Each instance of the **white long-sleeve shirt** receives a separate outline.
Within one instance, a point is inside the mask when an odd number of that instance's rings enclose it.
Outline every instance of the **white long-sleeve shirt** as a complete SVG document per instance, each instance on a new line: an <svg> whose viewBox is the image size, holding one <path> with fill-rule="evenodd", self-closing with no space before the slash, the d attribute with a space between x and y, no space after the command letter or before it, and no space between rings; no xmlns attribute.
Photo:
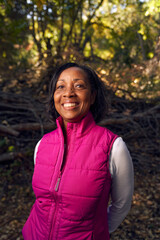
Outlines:
<svg viewBox="0 0 160 240"><path fill-rule="evenodd" d="M133 193L134 187L134 174L132 160L129 152L123 140L119 136L115 141L112 148L110 156L110 162L109 166L112 179L111 190L111 204L108 208L108 217L109 231L110 233L116 230L117 228L126 216L130 210Z"/></svg>
<svg viewBox="0 0 160 240"><path fill-rule="evenodd" d="M129 152L124 142L121 137L119 137L114 141L110 155L109 162L109 167L112 179L111 190L111 204L108 208L108 219L109 233L114 232L126 216L130 210L133 192L134 186L134 176L132 160ZM34 156L34 163L36 160L36 156L40 142L40 140L35 147Z"/></svg>

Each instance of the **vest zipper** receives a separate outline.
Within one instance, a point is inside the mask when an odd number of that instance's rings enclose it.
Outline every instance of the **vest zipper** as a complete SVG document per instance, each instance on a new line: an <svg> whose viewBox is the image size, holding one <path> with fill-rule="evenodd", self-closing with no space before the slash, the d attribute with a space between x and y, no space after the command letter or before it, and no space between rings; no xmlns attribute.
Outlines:
<svg viewBox="0 0 160 240"><path fill-rule="evenodd" d="M62 160L59 174L57 179L56 182L54 189L55 193L56 191L55 196L55 210L54 215L52 219L52 222L54 225L57 213L57 206L58 208L57 203L58 205L57 200L57 193L59 189L59 186L61 179L65 166L65 163L63 166L64 157L64 152L63 150ZM52 235L53 231L53 227L54 228L52 224L49 235L49 240L51 240ZM65 152L66 156L68 151L66 153ZM67 150L69 149L69 145L68 148Z"/></svg>
<svg viewBox="0 0 160 240"><path fill-rule="evenodd" d="M57 180L55 187L54 191L55 190L57 192L59 188L59 184L61 179L61 171L60 173Z"/></svg>
<svg viewBox="0 0 160 240"><path fill-rule="evenodd" d="M57 179L54 190L57 192L58 192L59 186L61 179L63 171L65 167L65 162L63 166L63 161L65 160L64 157L64 151L63 153L63 160L61 164L60 172ZM69 144L67 148L66 154L66 156L69 149Z"/></svg>
<svg viewBox="0 0 160 240"><path fill-rule="evenodd" d="M61 166L59 174L57 179L56 182L54 189L55 193L56 191L55 195L55 199L54 197L55 201L55 210L52 220L53 225L51 225L50 233L49 234L49 238L47 239L52 240L51 238L52 236L54 226L53 228L53 226L55 223L55 221L57 213L57 206L58 208L57 203L58 205L57 200L57 193L59 189L59 186L62 174L62 164L61 162ZM63 153L62 160L64 157L64 150ZM63 163L63 160L62 161Z"/></svg>
<svg viewBox="0 0 160 240"><path fill-rule="evenodd" d="M57 206L58 208L57 203L58 205L57 200L57 193L55 193L55 198L54 196L55 204L55 210L54 214L52 218L52 223L56 223L55 222L57 211ZM56 191L54 192L57 192L59 188L59 184L61 179L61 174L63 173L60 172L57 180L55 186L54 190ZM50 233L49 234L49 238L47 239L51 240L53 230L53 226L51 225Z"/></svg>
<svg viewBox="0 0 160 240"><path fill-rule="evenodd" d="M55 195L55 211L53 216L52 217L52 223L56 222L55 221L55 216L57 212L57 198ZM52 240L52 238L53 226L51 225L49 236L48 240Z"/></svg>

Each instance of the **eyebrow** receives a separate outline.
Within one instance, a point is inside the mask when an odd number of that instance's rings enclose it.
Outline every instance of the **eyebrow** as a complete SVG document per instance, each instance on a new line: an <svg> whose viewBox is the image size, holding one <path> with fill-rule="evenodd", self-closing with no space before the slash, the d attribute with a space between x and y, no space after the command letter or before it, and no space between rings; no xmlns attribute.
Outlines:
<svg viewBox="0 0 160 240"><path fill-rule="evenodd" d="M84 81L84 79L80 78L75 78L77 79L73 79L73 81L77 81L80 80Z"/></svg>
<svg viewBox="0 0 160 240"><path fill-rule="evenodd" d="M77 78L73 79L73 81L77 81L80 80L85 81L85 80L80 78ZM63 81L64 83L65 79L60 79L56 82L61 81Z"/></svg>
<svg viewBox="0 0 160 240"><path fill-rule="evenodd" d="M57 82L60 81L64 81L66 80L60 79L58 79Z"/></svg>

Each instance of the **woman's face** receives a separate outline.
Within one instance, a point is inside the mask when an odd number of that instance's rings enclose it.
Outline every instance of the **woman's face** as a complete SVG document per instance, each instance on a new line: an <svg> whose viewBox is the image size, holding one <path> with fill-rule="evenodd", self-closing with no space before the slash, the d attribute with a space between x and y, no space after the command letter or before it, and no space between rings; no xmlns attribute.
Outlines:
<svg viewBox="0 0 160 240"><path fill-rule="evenodd" d="M95 100L95 93L91 93L91 88L87 75L81 68L76 67L72 67L63 71L60 75L56 84L56 89L54 93L54 101L55 107L58 113L62 116L64 123L65 128L67 127L67 123L70 122L77 122L79 121L86 115L90 108L91 104L93 104Z"/></svg>

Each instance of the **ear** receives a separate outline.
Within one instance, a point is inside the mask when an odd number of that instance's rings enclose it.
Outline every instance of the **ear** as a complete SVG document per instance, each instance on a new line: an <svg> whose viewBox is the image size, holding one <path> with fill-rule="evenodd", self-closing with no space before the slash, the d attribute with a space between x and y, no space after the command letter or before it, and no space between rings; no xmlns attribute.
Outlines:
<svg viewBox="0 0 160 240"><path fill-rule="evenodd" d="M94 104L97 93L95 90L93 93L92 91L91 98L91 105L93 105Z"/></svg>

